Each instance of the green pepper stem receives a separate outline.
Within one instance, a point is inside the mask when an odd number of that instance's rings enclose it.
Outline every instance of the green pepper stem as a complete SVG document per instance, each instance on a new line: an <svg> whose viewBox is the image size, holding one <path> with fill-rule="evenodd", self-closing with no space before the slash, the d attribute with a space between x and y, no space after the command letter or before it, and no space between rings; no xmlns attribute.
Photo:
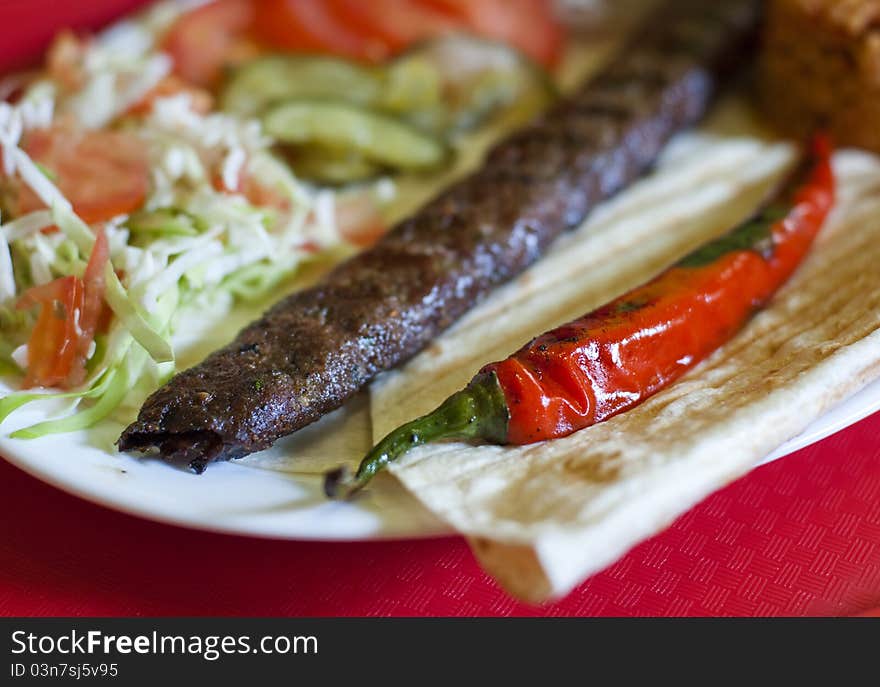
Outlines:
<svg viewBox="0 0 880 687"><path fill-rule="evenodd" d="M480 439L495 443L505 443L509 414L503 392L494 373L481 373L475 377L467 387L453 394L432 412L396 428L371 449L365 457L354 475L344 466L325 474L324 491L329 498L340 499L348 498L363 487L378 472L416 446L444 439Z"/></svg>

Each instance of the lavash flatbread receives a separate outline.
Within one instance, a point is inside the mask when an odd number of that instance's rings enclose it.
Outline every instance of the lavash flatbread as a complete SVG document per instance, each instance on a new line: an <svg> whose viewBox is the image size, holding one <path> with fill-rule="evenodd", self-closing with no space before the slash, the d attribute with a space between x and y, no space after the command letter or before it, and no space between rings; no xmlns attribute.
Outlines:
<svg viewBox="0 0 880 687"><path fill-rule="evenodd" d="M590 574L607 565L713 491L748 471L777 446L801 432L812 420L880 374L880 159L853 150L835 154L840 201L807 260L766 310L756 316L736 338L678 382L635 409L566 438L523 447L469 446L452 442L417 449L390 469L423 505L468 538L481 564L515 596L537 602L563 595ZM507 355L536 334L591 309L655 274L705 240L722 232L748 211L792 157L788 147L765 142L750 122L741 103L731 99L703 131L681 135L667 151L656 173L598 210L590 220L517 281L503 288L400 370L384 375L370 390L374 441L393 427L434 407L485 363Z"/></svg>

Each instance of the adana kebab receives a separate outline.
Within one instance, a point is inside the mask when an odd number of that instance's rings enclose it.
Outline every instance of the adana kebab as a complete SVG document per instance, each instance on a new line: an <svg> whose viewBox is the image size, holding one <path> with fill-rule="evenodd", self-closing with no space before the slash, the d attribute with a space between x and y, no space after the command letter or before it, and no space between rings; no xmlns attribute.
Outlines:
<svg viewBox="0 0 880 687"><path fill-rule="evenodd" d="M325 491L329 497L347 497L361 488L380 470L415 446L444 438L479 439L498 444L521 445L562 437L634 407L678 378L733 336L756 310L762 307L802 262L834 203L835 181L830 162L830 145L824 137L816 136L811 157L752 219L696 250L651 281L620 296L608 304L536 338L507 359L484 366L466 387L452 395L437 409L392 431L370 451L353 477L344 467L326 474Z"/></svg>
<svg viewBox="0 0 880 687"><path fill-rule="evenodd" d="M212 460L237 458L265 448L343 404L381 372L409 359L496 287L532 265L559 234L580 224L595 205L631 183L651 165L669 139L678 131L696 122L705 112L722 75L736 65L754 30L759 2L755 0L681 0L662 3L654 17L596 77L524 129L497 145L479 170L447 189L413 216L397 225L374 247L341 264L315 286L286 297L203 362L178 374L148 398L136 419L117 440L120 450L158 450L166 459L186 461L198 473Z"/></svg>

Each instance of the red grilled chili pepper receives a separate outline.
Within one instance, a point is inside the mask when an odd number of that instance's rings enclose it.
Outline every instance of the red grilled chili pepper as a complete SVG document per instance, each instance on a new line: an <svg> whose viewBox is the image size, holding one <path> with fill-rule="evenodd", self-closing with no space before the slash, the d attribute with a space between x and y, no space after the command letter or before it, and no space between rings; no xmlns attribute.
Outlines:
<svg viewBox="0 0 880 687"><path fill-rule="evenodd" d="M824 137L816 136L810 157L781 187L778 193L754 217L723 236L701 247L652 280L584 316L537 337L507 359L484 366L466 388L452 395L434 411L394 430L369 452L353 477L342 468L326 474L325 491L329 497L347 496L362 487L374 474L414 446L444 438L482 439L494 443L520 445L564 436L631 408L665 387L732 337L789 277L803 259L834 202L834 179L830 163L830 145Z"/></svg>

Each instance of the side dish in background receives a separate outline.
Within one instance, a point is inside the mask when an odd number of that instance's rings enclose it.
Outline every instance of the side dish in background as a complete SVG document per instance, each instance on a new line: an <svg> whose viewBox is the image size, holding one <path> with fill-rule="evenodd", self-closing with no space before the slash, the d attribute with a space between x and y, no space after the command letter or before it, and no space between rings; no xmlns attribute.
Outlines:
<svg viewBox="0 0 880 687"><path fill-rule="evenodd" d="M242 116L260 116L267 134L279 142L278 148L299 176L333 184L360 181L391 171L431 171L450 159L450 142L456 137L490 121L500 113L504 114L504 128L515 128L546 108L555 95L552 82L542 70L509 47L466 36L450 36L423 43L392 62L377 66L367 66L335 58L310 56L270 56L245 63L232 74L220 100L225 110Z"/></svg>
<svg viewBox="0 0 880 687"><path fill-rule="evenodd" d="M521 123L547 105L553 94L552 82L541 70L557 65L565 40L550 3L537 0L460 2L456 0L383 0L367 3L344 0L216 0L183 16L172 26L161 45L173 56L176 74L188 82L219 94L220 108L232 114L261 117L280 152L299 176L330 185L359 181L393 170L422 171L434 169L449 159L448 138L487 121L509 106L515 109L507 124Z"/></svg>

